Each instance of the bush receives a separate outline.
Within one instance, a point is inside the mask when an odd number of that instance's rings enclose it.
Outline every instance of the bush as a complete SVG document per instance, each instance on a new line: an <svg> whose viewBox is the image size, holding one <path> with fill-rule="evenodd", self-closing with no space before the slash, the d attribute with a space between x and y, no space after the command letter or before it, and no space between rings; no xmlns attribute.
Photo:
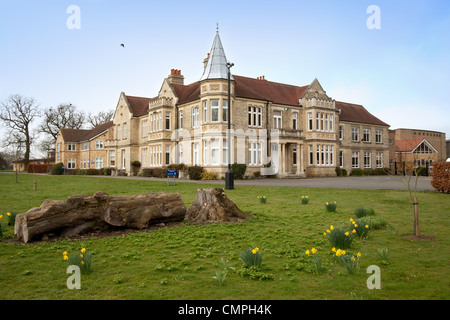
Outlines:
<svg viewBox="0 0 450 320"><path fill-rule="evenodd" d="M350 176L362 176L364 175L364 171L361 169L352 169L351 174L350 172Z"/></svg>
<svg viewBox="0 0 450 320"><path fill-rule="evenodd" d="M441 192L450 193L450 162L437 162L433 164L433 168L431 184L435 189L437 191Z"/></svg>
<svg viewBox="0 0 450 320"><path fill-rule="evenodd" d="M332 202L329 202L331 203L327 202L325 203L325 207L328 212L335 212L337 207L336 201Z"/></svg>
<svg viewBox="0 0 450 320"><path fill-rule="evenodd" d="M353 239L353 238L352 234L348 231L342 228L335 228L332 226L329 227L324 234L330 242L331 243L333 247L340 249L346 249L350 248L351 243Z"/></svg>
<svg viewBox="0 0 450 320"><path fill-rule="evenodd" d="M335 170L337 176L342 176L342 169L340 167L336 167Z"/></svg>
<svg viewBox="0 0 450 320"><path fill-rule="evenodd" d="M93 169L87 169L86 171L86 175L99 175L101 174L99 169L95 169L91 168Z"/></svg>
<svg viewBox="0 0 450 320"><path fill-rule="evenodd" d="M141 166L141 162L137 161L133 161L129 164L131 164L131 168L134 176L137 176L139 173Z"/></svg>
<svg viewBox="0 0 450 320"><path fill-rule="evenodd" d="M353 228L353 229L352 233L356 233L357 236L364 239L367 238L368 233L369 231L372 227L371 223L371 219L366 217L364 217L353 222L353 219L350 220L352 224L351 228Z"/></svg>
<svg viewBox="0 0 450 320"><path fill-rule="evenodd" d="M348 174L346 169L342 169L341 173L342 171L342 176L347 176Z"/></svg>
<svg viewBox="0 0 450 320"><path fill-rule="evenodd" d="M247 167L246 164L241 164L235 163L231 166L234 174L234 178L239 180L244 179L244 178L246 171Z"/></svg>
<svg viewBox="0 0 450 320"><path fill-rule="evenodd" d="M189 166L187 170L189 177L190 180L201 180L202 176L201 176L204 170L203 167L199 166Z"/></svg>
<svg viewBox="0 0 450 320"><path fill-rule="evenodd" d="M111 176L113 168L103 168L103 174L109 176Z"/></svg>
<svg viewBox="0 0 450 320"><path fill-rule="evenodd" d="M374 209L370 208L367 209L362 207L360 208L355 209L354 213L357 218L366 217L364 216L373 215L375 214Z"/></svg>
<svg viewBox="0 0 450 320"><path fill-rule="evenodd" d="M64 164L61 162L59 163L58 163L53 166L52 166L51 170L51 174L54 175L62 175L64 173L64 169L63 168Z"/></svg>
<svg viewBox="0 0 450 320"><path fill-rule="evenodd" d="M29 163L27 167L27 172L30 173L48 173L49 167L47 164L33 164Z"/></svg>
<svg viewBox="0 0 450 320"><path fill-rule="evenodd" d="M205 171L201 173L201 179L202 181L211 180L218 180L217 174L213 172L207 171Z"/></svg>

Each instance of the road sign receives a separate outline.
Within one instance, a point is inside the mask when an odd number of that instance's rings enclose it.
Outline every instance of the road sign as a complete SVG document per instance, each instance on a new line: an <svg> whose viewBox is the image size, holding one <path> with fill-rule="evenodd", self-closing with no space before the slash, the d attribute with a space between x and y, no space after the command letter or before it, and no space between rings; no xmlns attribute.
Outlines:
<svg viewBox="0 0 450 320"><path fill-rule="evenodd" d="M175 169L167 169L166 171L167 181L167 185L170 186L170 178L172 175L173 179L174 187L176 184L175 179L177 175L177 170Z"/></svg>

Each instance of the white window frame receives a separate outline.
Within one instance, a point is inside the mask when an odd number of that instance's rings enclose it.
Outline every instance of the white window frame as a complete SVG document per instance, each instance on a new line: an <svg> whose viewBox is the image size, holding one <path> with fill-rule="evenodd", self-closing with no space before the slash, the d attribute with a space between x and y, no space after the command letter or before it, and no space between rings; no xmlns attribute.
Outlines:
<svg viewBox="0 0 450 320"><path fill-rule="evenodd" d="M211 101L210 99L211 118L210 118L213 123L219 122L219 110L220 100L218 99L212 99ZM217 105L215 104L217 101Z"/></svg>
<svg viewBox="0 0 450 320"><path fill-rule="evenodd" d="M360 168L360 160L359 162L360 153L359 151L356 151L352 152L352 168Z"/></svg>
<svg viewBox="0 0 450 320"><path fill-rule="evenodd" d="M371 152L367 151L365 151L364 154L364 168L366 169L371 168Z"/></svg>
<svg viewBox="0 0 450 320"><path fill-rule="evenodd" d="M293 122L292 125L293 123L293 128L294 130L298 130L298 112L293 112L293 119L292 117Z"/></svg>
<svg viewBox="0 0 450 320"><path fill-rule="evenodd" d="M95 167L96 169L100 169L103 168L103 158L102 158L98 157L100 158L95 158Z"/></svg>
<svg viewBox="0 0 450 320"><path fill-rule="evenodd" d="M352 127L352 139L350 139L354 142L359 142L359 128L357 127Z"/></svg>
<svg viewBox="0 0 450 320"><path fill-rule="evenodd" d="M219 165L220 163L220 145L219 140L220 139L216 138L212 140L211 140L210 144L211 156L211 165Z"/></svg>
<svg viewBox="0 0 450 320"><path fill-rule="evenodd" d="M382 130L380 129L376 129L376 134L375 132L376 141L374 142L378 143L382 143Z"/></svg>
<svg viewBox="0 0 450 320"><path fill-rule="evenodd" d="M371 130L368 128L363 128L363 134L362 141L365 142L370 142L371 140Z"/></svg>
<svg viewBox="0 0 450 320"><path fill-rule="evenodd" d="M68 143L67 149L69 150L67 151L76 151L76 143Z"/></svg>
<svg viewBox="0 0 450 320"><path fill-rule="evenodd" d="M223 122L227 122L228 112L228 100L224 100L226 99L222 100L222 120Z"/></svg>
<svg viewBox="0 0 450 320"><path fill-rule="evenodd" d="M115 150L110 150L109 155L109 162L111 167L115 167L116 163L115 156Z"/></svg>
<svg viewBox="0 0 450 320"><path fill-rule="evenodd" d="M76 167L76 159L72 158L69 158L67 162L67 168L70 169L75 169Z"/></svg>
<svg viewBox="0 0 450 320"><path fill-rule="evenodd" d="M383 152L377 152L376 155L376 168L383 168Z"/></svg>
<svg viewBox="0 0 450 320"><path fill-rule="evenodd" d="M199 107L197 106L192 108L192 128L198 128L200 124L199 113Z"/></svg>
<svg viewBox="0 0 450 320"><path fill-rule="evenodd" d="M122 128L122 138L123 140L127 139L127 123L123 123Z"/></svg>
<svg viewBox="0 0 450 320"><path fill-rule="evenodd" d="M97 140L95 143L95 147L97 150L104 149L104 145L102 140Z"/></svg>
<svg viewBox="0 0 450 320"><path fill-rule="evenodd" d="M200 165L200 157L199 142L194 142L193 144L193 148L192 163L195 167L196 166Z"/></svg>
<svg viewBox="0 0 450 320"><path fill-rule="evenodd" d="M312 112L310 112L307 114L308 122L308 131L312 131L313 129L313 116Z"/></svg>

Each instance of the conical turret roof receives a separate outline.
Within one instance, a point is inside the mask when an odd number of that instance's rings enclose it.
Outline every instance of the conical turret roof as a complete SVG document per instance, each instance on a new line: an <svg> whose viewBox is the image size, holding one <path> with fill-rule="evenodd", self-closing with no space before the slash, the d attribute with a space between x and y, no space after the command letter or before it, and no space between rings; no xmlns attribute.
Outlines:
<svg viewBox="0 0 450 320"><path fill-rule="evenodd" d="M212 79L228 79L227 59L224 51L218 31L217 31L204 72L200 80L200 81ZM232 74L229 79L233 80Z"/></svg>

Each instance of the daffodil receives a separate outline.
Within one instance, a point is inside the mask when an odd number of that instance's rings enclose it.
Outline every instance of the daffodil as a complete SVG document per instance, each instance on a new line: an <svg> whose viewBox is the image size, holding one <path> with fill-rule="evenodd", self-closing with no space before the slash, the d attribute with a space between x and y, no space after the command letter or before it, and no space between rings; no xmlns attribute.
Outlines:
<svg viewBox="0 0 450 320"><path fill-rule="evenodd" d="M259 248L257 247L254 249L257 251L259 251Z"/></svg>
<svg viewBox="0 0 450 320"><path fill-rule="evenodd" d="M309 256L310 255L310 251L308 249L307 251L306 249L305 254Z"/></svg>
<svg viewBox="0 0 450 320"><path fill-rule="evenodd" d="M81 253L80 257L83 258L83 255Z"/></svg>
<svg viewBox="0 0 450 320"><path fill-rule="evenodd" d="M358 259L360 256L361 258L361 253L359 251L357 254Z"/></svg>
<svg viewBox="0 0 450 320"><path fill-rule="evenodd" d="M334 228L332 224L330 227L330 230L333 230Z"/></svg>
<svg viewBox="0 0 450 320"><path fill-rule="evenodd" d="M349 236L349 232L348 231L344 234L347 236Z"/></svg>
<svg viewBox="0 0 450 320"><path fill-rule="evenodd" d="M312 248L311 251L311 253L315 254L317 251L315 248Z"/></svg>
<svg viewBox="0 0 450 320"><path fill-rule="evenodd" d="M67 255L67 251L65 251L64 250L63 255Z"/></svg>
<svg viewBox="0 0 450 320"><path fill-rule="evenodd" d="M357 227L359 226L356 224L354 224L355 229Z"/></svg>
<svg viewBox="0 0 450 320"><path fill-rule="evenodd" d="M332 249L332 252L336 252L336 248L334 246Z"/></svg>
<svg viewBox="0 0 450 320"><path fill-rule="evenodd" d="M327 233L331 233L329 229L326 230Z"/></svg>
<svg viewBox="0 0 450 320"><path fill-rule="evenodd" d="M351 217L350 220L352 223L354 221Z"/></svg>
<svg viewBox="0 0 450 320"><path fill-rule="evenodd" d="M356 260L354 256L352 256L351 260L354 261Z"/></svg>
<svg viewBox="0 0 450 320"><path fill-rule="evenodd" d="M352 233L356 233L356 230L354 229L353 228Z"/></svg>
<svg viewBox="0 0 450 320"><path fill-rule="evenodd" d="M344 251L343 249L341 252L342 255L345 255L346 253L345 249Z"/></svg>
<svg viewBox="0 0 450 320"><path fill-rule="evenodd" d="M326 201L326 205L329 205L328 201L327 203Z"/></svg>
<svg viewBox="0 0 450 320"><path fill-rule="evenodd" d="M369 226L367 225L365 225L365 228L369 228Z"/></svg>
<svg viewBox="0 0 450 320"><path fill-rule="evenodd" d="M63 259L65 260L65 261L69 259L67 255L64 255Z"/></svg>
<svg viewBox="0 0 450 320"><path fill-rule="evenodd" d="M86 250L87 249L83 248L81 250L82 253L86 252Z"/></svg>
<svg viewBox="0 0 450 320"><path fill-rule="evenodd" d="M7 216L11 216L11 213L9 212L6 213Z"/></svg>
<svg viewBox="0 0 450 320"><path fill-rule="evenodd" d="M84 265L85 264L84 261L81 261L81 264Z"/></svg>
<svg viewBox="0 0 450 320"><path fill-rule="evenodd" d="M323 235L326 236L326 232L324 232Z"/></svg>
<svg viewBox="0 0 450 320"><path fill-rule="evenodd" d="M3 217L3 215L0 215L0 219L4 218Z"/></svg>

